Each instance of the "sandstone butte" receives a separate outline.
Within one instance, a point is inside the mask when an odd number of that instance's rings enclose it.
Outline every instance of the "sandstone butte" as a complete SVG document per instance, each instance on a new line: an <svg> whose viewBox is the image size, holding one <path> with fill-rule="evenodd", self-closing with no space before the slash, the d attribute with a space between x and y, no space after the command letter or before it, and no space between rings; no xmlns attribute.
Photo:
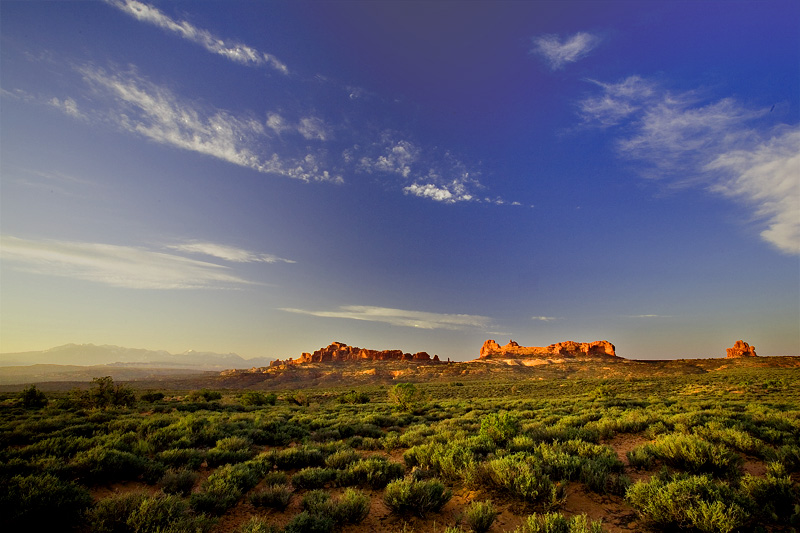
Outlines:
<svg viewBox="0 0 800 533"><path fill-rule="evenodd" d="M404 361L427 362L439 362L438 354L432 357L426 352L419 352L414 354L406 353L400 350L385 350L381 351L349 346L340 342L334 342L327 347L319 349L312 353L302 353L300 357L296 359L278 360L271 362L269 366L291 365L309 363L342 362L353 361Z"/></svg>
<svg viewBox="0 0 800 533"><path fill-rule="evenodd" d="M742 340L739 340L735 342L733 347L726 350L727 353L726 358L755 357L757 356L754 346L751 346L746 342Z"/></svg>
<svg viewBox="0 0 800 533"><path fill-rule="evenodd" d="M506 346L501 346L494 340L487 340L481 349L479 359L498 358L506 357L507 358L533 356L550 356L565 357L588 356L616 356L614 345L605 340L586 343L580 343L572 341L561 342L544 347L524 347L511 340Z"/></svg>

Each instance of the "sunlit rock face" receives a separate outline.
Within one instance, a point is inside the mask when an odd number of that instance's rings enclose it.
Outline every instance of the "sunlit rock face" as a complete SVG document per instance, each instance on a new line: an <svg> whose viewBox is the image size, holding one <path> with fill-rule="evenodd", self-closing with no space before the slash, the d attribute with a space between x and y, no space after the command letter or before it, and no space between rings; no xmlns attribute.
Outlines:
<svg viewBox="0 0 800 533"><path fill-rule="evenodd" d="M548 356L570 357L603 355L616 356L614 345L606 340L583 343L571 341L566 341L543 347L524 347L511 340L506 346L501 346L494 340L486 340L480 352L480 358L489 358L494 356L505 357Z"/></svg>
<svg viewBox="0 0 800 533"><path fill-rule="evenodd" d="M727 353L726 358L756 357L757 355L754 346L751 346L746 342L742 340L737 340L733 347L726 350Z"/></svg>
<svg viewBox="0 0 800 533"><path fill-rule="evenodd" d="M302 353L298 359L290 359L286 361L275 361L272 366L287 364L321 363L332 362L363 361L405 361L428 362L440 362L437 354L433 358L426 352L420 352L413 354L404 352L400 350L387 350L379 351L350 346L340 342L333 343L312 353Z"/></svg>

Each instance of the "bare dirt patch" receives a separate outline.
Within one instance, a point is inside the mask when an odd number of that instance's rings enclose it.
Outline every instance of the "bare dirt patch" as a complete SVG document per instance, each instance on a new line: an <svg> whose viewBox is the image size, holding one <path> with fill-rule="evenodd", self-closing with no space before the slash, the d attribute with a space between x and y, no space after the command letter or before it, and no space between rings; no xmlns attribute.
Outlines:
<svg viewBox="0 0 800 533"><path fill-rule="evenodd" d="M601 495L591 492L583 483L571 483L568 488L567 497L561 511L566 515L577 515L584 514L592 520L602 520L604 529L607 533L620 533L642 531L642 527L635 512L624 501L621 497L609 495Z"/></svg>

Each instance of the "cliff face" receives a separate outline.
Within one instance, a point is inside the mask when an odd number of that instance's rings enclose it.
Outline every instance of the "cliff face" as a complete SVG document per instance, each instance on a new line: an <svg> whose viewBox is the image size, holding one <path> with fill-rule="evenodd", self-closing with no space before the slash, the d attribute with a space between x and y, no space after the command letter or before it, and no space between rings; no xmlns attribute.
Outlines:
<svg viewBox="0 0 800 533"><path fill-rule="evenodd" d="M481 359L496 357L506 357L549 356L568 357L605 355L616 356L614 345L605 340L586 343L580 343L572 341L566 341L544 347L524 347L513 341L502 347L494 340L487 340L481 349L480 354Z"/></svg>
<svg viewBox="0 0 800 533"><path fill-rule="evenodd" d="M335 342L327 347L319 349L312 353L304 353L297 359L289 359L285 361L278 360L271 363L271 367L286 364L322 363L329 362L364 361L406 361L429 362L440 362L436 354L432 359L427 352L420 352L413 354L405 353L400 350L389 350L379 351L350 346L340 342Z"/></svg>
<svg viewBox="0 0 800 533"><path fill-rule="evenodd" d="M751 346L746 342L742 340L735 341L734 347L726 349L726 358L756 357L757 355L754 346Z"/></svg>

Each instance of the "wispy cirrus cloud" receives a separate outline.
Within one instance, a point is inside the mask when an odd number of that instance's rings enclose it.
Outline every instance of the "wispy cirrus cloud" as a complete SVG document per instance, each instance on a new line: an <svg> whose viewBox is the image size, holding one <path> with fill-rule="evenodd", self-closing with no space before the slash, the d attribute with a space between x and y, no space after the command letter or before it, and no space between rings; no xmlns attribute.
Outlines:
<svg viewBox="0 0 800 533"><path fill-rule="evenodd" d="M267 174L276 174L304 181L320 181L343 182L341 176L331 173L316 154L310 153L302 157L287 158L274 153L270 156L264 153L264 146L268 141L264 124L251 117L238 117L226 111L215 109L205 109L201 106L182 99L168 89L143 78L134 71L124 72L108 72L103 69L87 66L79 69L85 80L101 92L112 96L119 106L110 108L105 114L105 119L126 131L143 136L158 143L204 154Z"/></svg>
<svg viewBox="0 0 800 533"><path fill-rule="evenodd" d="M558 318L557 317L543 316L533 316L532 315L531 320L537 321L548 322L558 320Z"/></svg>
<svg viewBox="0 0 800 533"><path fill-rule="evenodd" d="M250 66L267 66L284 74L288 74L288 67L274 56L260 51L240 43L226 41L216 36L207 30L198 27L185 20L177 21L165 14L154 6L135 0L106 0L107 3L140 21L148 23L175 34L186 40L202 46L208 51L240 64Z"/></svg>
<svg viewBox="0 0 800 533"><path fill-rule="evenodd" d="M232 273L230 269L220 265L135 247L86 242L47 240L31 240L2 235L0 239L0 256L4 262L15 265L17 269L43 275L65 277L118 287L137 289L197 289L228 288L251 284L252 283Z"/></svg>
<svg viewBox="0 0 800 533"><path fill-rule="evenodd" d="M457 330L473 328L479 328L484 329L491 324L491 318L478 315L433 313L429 312L370 306L342 306L334 310L308 310L293 308L282 308L283 311L300 314L329 318L348 319L384 323L396 326L410 327L424 329L436 329Z"/></svg>
<svg viewBox="0 0 800 533"><path fill-rule="evenodd" d="M179 252L199 254L215 257L229 262L244 263L260 262L267 263L295 263L295 261L279 257L274 255L255 252L231 246L201 241L192 241L180 244L168 245L165 247Z"/></svg>
<svg viewBox="0 0 800 533"><path fill-rule="evenodd" d="M346 152L345 160L357 159L357 171L373 174L379 174L400 177L403 193L447 204L461 202L483 202L501 205L507 202L499 198L493 199L480 197L478 192L485 188L480 181L480 172L471 168L448 152L439 152L425 149L414 142L388 131L383 133L380 141L364 148L358 146ZM358 150L368 152L359 158L354 155ZM511 205L520 205L517 201Z"/></svg>
<svg viewBox="0 0 800 533"><path fill-rule="evenodd" d="M767 108L755 109L746 107L732 97L709 102L703 99L699 91L671 92L655 82L632 76L617 83L593 82L601 89L599 94L583 99L578 106L585 123L618 130L617 149L621 156L640 163L639 170L643 177L659 180L673 187L700 187L711 192L724 195L751 209L750 218L767 227L760 233L763 239L785 253L800 254L800 181L797 177L800 166L800 125L768 124L763 119L770 113Z"/></svg>
<svg viewBox="0 0 800 533"><path fill-rule="evenodd" d="M627 318L646 319L653 319L669 318L673 317L670 315L648 314L640 314L638 315L627 315Z"/></svg>
<svg viewBox="0 0 800 533"><path fill-rule="evenodd" d="M533 39L533 48L531 52L536 53L544 57L549 64L552 70L557 70L562 68L568 63L575 62L584 57L600 44L601 39L597 36L584 32L579 32L562 40L558 35L549 34L540 36Z"/></svg>

